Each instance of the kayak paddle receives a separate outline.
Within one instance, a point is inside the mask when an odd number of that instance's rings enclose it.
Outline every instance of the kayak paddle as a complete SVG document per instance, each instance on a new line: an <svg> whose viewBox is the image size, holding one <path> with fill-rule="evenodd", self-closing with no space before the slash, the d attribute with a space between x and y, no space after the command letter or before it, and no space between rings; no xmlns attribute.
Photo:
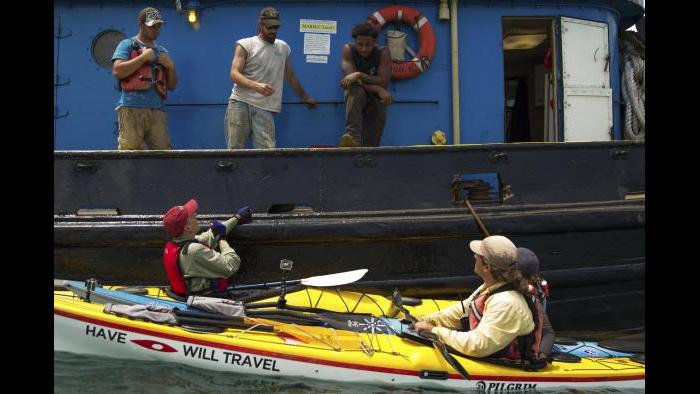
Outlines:
<svg viewBox="0 0 700 394"><path fill-rule="evenodd" d="M227 288L228 291L251 289L256 289L261 288L265 289L272 287L280 286L284 284L288 286L296 285L300 284L305 286L314 287L330 287L343 285L355 282L362 278L369 269L358 269L339 273L317 276L302 279L282 281L272 282L267 282L255 284L232 285Z"/></svg>

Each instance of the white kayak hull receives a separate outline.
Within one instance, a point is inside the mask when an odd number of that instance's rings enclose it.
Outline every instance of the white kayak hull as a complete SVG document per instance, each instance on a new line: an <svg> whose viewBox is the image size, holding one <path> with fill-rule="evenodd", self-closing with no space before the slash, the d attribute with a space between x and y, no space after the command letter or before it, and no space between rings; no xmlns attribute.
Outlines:
<svg viewBox="0 0 700 394"><path fill-rule="evenodd" d="M348 382L358 382L385 385L400 385L493 391L512 390L527 390L574 387L579 388L645 388L645 382L643 376L635 380L602 380L595 378L588 382L585 378L548 378L533 374L530 379L519 376L472 376L472 380L466 380L456 374L451 374L445 379L428 379L419 377L416 370L386 367L368 366L340 361L330 361L312 357L257 349L240 341L233 344L225 344L174 333L98 320L83 316L72 315L54 310L54 350L67 352L125 359L171 362L208 370L259 375L306 377L325 380Z"/></svg>

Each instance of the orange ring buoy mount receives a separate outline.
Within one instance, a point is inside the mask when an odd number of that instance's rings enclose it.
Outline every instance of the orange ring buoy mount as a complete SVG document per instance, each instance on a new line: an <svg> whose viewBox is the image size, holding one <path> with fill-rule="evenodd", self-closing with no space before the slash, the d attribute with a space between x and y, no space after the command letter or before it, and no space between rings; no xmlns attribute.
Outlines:
<svg viewBox="0 0 700 394"><path fill-rule="evenodd" d="M419 35L419 48L418 52L414 58L408 61L399 62L392 60L392 79L402 80L412 78L418 75L427 69L434 56L436 41L435 33L427 18L414 8L403 6L394 5L382 8L371 14L367 19L367 23L374 27L377 32L380 32L384 24L390 22L399 21L410 25Z"/></svg>

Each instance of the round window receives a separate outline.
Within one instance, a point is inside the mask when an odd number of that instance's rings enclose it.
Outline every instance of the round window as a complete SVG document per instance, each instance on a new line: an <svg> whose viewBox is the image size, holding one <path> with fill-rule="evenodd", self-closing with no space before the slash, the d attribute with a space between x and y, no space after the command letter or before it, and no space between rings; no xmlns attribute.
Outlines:
<svg viewBox="0 0 700 394"><path fill-rule="evenodd" d="M126 38L124 34L116 30L105 30L98 34L94 39L92 43L91 53L94 60L98 65L104 68L111 69L112 67L112 63L111 59L119 42Z"/></svg>

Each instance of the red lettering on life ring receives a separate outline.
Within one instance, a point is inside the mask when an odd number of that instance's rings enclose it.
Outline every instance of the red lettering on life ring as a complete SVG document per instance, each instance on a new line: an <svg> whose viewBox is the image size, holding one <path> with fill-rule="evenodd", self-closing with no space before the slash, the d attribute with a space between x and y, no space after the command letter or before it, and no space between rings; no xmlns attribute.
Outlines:
<svg viewBox="0 0 700 394"><path fill-rule="evenodd" d="M419 11L411 7L394 5L382 8L367 17L367 23L374 27L377 32L381 31L383 25L388 22L400 21L409 25L419 33L419 48L418 52L414 58L408 61L392 61L392 79L402 80L412 78L420 74L428 68L433 58L436 44L436 39L434 31L427 18L422 15Z"/></svg>

